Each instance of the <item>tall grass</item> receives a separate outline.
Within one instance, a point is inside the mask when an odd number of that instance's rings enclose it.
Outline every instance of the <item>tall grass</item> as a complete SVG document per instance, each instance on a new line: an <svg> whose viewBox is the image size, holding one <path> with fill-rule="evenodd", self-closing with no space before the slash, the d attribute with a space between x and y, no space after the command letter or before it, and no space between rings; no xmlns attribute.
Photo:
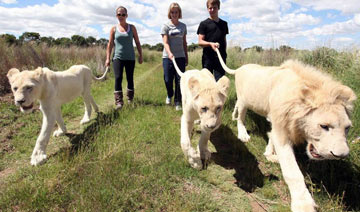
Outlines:
<svg viewBox="0 0 360 212"><path fill-rule="evenodd" d="M14 45L9 46L0 40L0 62L0 96L11 91L6 76L7 71L11 68L15 67L21 70L30 70L40 66L43 67L47 67L55 71L64 70L75 64L87 64L91 69L99 71L103 69L105 61L106 52L104 48L98 46L94 47L88 47L86 48L73 46L68 48L60 47L49 47L46 45L30 43L26 43L20 46Z"/></svg>
<svg viewBox="0 0 360 212"><path fill-rule="evenodd" d="M294 49L286 50L287 51L277 50L271 49L258 52L254 49L249 49L245 51L241 50L238 48L227 48L227 58L226 63L229 67L234 69L239 67L242 65L252 63L270 66L280 65L284 61L288 59L292 59L299 58L299 55L304 51L299 51ZM201 62L202 53L202 49L198 49L189 53L189 64L190 64L198 69L202 67Z"/></svg>
<svg viewBox="0 0 360 212"><path fill-rule="evenodd" d="M75 46L67 47L50 47L45 44L25 43L21 46L11 45L10 46L0 39L0 96L11 91L6 76L7 71L11 68L15 67L21 70L30 70L40 66L43 67L47 67L55 71L59 71L67 69L71 66L77 64L84 64L88 66L96 73L103 71L106 57L106 49L100 46L86 47L79 47ZM143 62L149 62L154 61L161 57L161 53L144 49L143 52Z"/></svg>

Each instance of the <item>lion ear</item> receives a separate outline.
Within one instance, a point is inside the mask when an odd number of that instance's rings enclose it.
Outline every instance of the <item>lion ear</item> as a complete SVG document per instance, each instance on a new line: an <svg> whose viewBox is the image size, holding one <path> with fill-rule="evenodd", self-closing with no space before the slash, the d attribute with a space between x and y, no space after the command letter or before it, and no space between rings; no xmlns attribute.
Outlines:
<svg viewBox="0 0 360 212"><path fill-rule="evenodd" d="M227 96L228 94L229 89L230 85L230 79L229 81L228 77L224 76L220 78L217 82L217 86L219 90L220 90L223 95Z"/></svg>
<svg viewBox="0 0 360 212"><path fill-rule="evenodd" d="M303 85L300 89L300 97L301 101L312 108L316 108L317 107L315 102L315 98L313 89L312 89L308 86L307 85Z"/></svg>
<svg viewBox="0 0 360 212"><path fill-rule="evenodd" d="M44 73L43 68L39 67L38 68L34 70L35 74L35 78L38 80L40 80Z"/></svg>
<svg viewBox="0 0 360 212"><path fill-rule="evenodd" d="M193 77L191 77L188 82L188 86L190 91L191 92L193 97L197 95L199 93L200 85L199 81Z"/></svg>
<svg viewBox="0 0 360 212"><path fill-rule="evenodd" d="M339 87L337 96L335 101L340 103L340 104L344 105L345 108L348 113L350 113L353 111L354 103L354 102L357 98L355 94L352 89L346 86L342 85L343 86Z"/></svg>
<svg viewBox="0 0 360 212"><path fill-rule="evenodd" d="M7 76L9 80L16 74L21 72L16 68L12 68L8 71Z"/></svg>

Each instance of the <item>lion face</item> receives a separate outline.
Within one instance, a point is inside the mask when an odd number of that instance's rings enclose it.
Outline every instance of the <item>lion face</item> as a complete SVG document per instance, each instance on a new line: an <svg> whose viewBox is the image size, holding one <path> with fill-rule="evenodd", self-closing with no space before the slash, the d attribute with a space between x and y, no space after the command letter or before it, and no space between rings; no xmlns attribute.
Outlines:
<svg viewBox="0 0 360 212"><path fill-rule="evenodd" d="M204 131L211 132L215 130L220 126L221 122L221 116L226 96L222 94L222 93L215 89L212 90L204 91L200 93L199 94L195 99L195 103L197 106L197 111L199 115L200 119L200 125L202 130Z"/></svg>
<svg viewBox="0 0 360 212"><path fill-rule="evenodd" d="M340 159L346 157L349 153L349 148L346 137L349 130L351 126L351 122L345 109L343 105L328 105L321 108L316 109L313 111L305 118L304 127L305 138L308 142L306 150L308 155L310 159L318 160L331 159Z"/></svg>
<svg viewBox="0 0 360 212"><path fill-rule="evenodd" d="M204 72L199 72L205 74L205 77L208 73L211 76L209 81L205 82L204 83L204 79L201 83L200 80L194 77L189 79L188 85L193 97L193 105L198 114L200 118L200 126L202 131L211 132L215 130L220 126L221 122L221 113L226 99L230 84L230 80L225 76L221 77L216 83L213 77L208 70L204 70Z"/></svg>
<svg viewBox="0 0 360 212"><path fill-rule="evenodd" d="M14 97L15 104L20 107L20 110L24 113L28 113L32 112L35 100L39 98L40 94L40 76L43 69L39 68L34 71L23 71L21 72L17 69L9 69L7 76L9 80Z"/></svg>

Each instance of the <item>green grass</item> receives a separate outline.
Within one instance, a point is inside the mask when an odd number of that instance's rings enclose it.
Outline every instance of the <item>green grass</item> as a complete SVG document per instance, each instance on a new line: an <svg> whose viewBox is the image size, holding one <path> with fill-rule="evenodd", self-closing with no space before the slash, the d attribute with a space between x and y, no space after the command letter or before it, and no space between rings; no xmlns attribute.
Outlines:
<svg viewBox="0 0 360 212"><path fill-rule="evenodd" d="M236 99L233 76L230 77L232 84L223 115L223 125L212 134L210 148L213 153L211 163L207 170L199 171L191 168L184 157L180 145L180 123L181 111L175 111L174 106L165 106L166 89L163 80L163 72L159 54L155 56L148 52L147 59L143 65L136 64L135 77L135 99L132 105L125 104L124 108L119 111L113 110L113 74L104 82L94 82L92 93L102 112L92 117L92 121L84 126L79 126L84 110L81 97L63 107L63 116L69 132L67 136L50 139L48 150L49 159L44 165L36 167L30 166L30 156L41 126L41 116L40 111L23 116L12 103L0 102L0 142L0 211L187 211L290 211L290 197L288 189L283 179L279 165L268 162L263 155L267 141L266 132L270 130L270 126L265 119L251 112L246 117L247 127L252 138L250 142L245 144L236 138L237 131L235 122L231 120L231 115ZM360 211L359 197L360 175L360 148L358 143L350 143L351 151L350 157L344 161L312 162L307 160L301 147L297 148L297 157L308 187L321 211ZM338 72L331 68L331 74L354 89L358 96L360 92L359 64L354 63ZM255 59L266 61L266 58L283 58L287 55L269 55L247 52L242 55L233 55L229 60L229 66L236 67L245 61L248 56L256 55ZM353 126L349 136L350 141L359 135L359 100L357 100L353 118ZM201 68L201 64L194 61L201 55L198 51L190 54L191 59L189 68ZM200 134L195 130L191 141L196 144ZM313 63L322 58L320 54ZM307 57L297 55L300 60ZM340 63L331 67L342 67ZM127 85L124 78L123 89ZM333 60L323 62L329 64Z"/></svg>

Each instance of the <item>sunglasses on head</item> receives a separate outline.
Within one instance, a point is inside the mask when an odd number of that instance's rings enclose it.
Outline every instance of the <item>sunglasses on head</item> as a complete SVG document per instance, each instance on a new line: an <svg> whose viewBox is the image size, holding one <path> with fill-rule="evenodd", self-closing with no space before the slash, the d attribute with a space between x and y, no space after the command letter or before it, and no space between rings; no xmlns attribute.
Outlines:
<svg viewBox="0 0 360 212"><path fill-rule="evenodd" d="M117 14L117 16L118 16L121 17L119 16L125 17L127 15L125 14Z"/></svg>

